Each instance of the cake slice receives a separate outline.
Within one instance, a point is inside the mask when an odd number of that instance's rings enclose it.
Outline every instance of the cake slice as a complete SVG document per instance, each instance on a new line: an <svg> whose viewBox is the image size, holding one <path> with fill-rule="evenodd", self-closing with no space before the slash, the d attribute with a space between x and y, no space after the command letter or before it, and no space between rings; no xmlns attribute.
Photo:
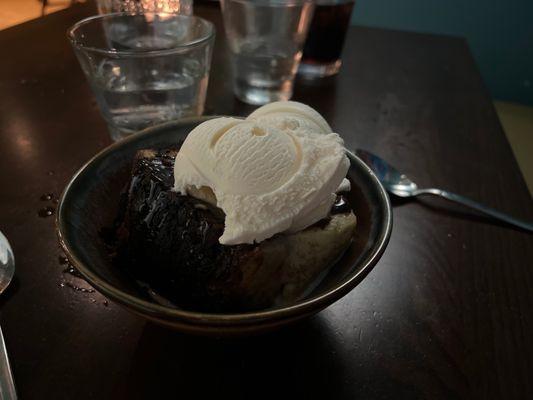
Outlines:
<svg viewBox="0 0 533 400"><path fill-rule="evenodd" d="M218 240L224 229L224 213L207 202L188 196L180 195L172 191L173 179L173 166L177 149L160 150L146 149L138 152L133 162L132 177L125 190L117 233L119 248L117 260L121 268L136 280L148 285L156 292L180 308L208 312L236 312L270 307L276 302L292 301L298 298L324 269L329 267L343 252L350 242L355 229L356 218L346 205L334 207L331 217L302 231L292 234L279 234L258 244L221 245Z"/></svg>

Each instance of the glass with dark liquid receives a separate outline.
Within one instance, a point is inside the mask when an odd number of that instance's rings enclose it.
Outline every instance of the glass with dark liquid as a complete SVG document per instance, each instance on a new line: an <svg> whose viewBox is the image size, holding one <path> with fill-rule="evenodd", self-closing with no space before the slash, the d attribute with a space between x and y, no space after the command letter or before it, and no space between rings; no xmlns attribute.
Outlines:
<svg viewBox="0 0 533 400"><path fill-rule="evenodd" d="M299 68L299 74L310 78L330 76L338 73L341 65L341 55L347 30L348 30L351 15L355 0L315 0L316 5L314 14L303 51L303 55Z"/></svg>

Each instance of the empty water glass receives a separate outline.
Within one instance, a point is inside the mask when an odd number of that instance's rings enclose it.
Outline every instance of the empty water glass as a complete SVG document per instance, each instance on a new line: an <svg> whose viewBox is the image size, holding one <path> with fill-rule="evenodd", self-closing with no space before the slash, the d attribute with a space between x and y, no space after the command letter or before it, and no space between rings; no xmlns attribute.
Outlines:
<svg viewBox="0 0 533 400"><path fill-rule="evenodd" d="M125 12L133 14L154 13L177 13L187 15L192 15L193 0L97 0L97 5L99 13L104 14L120 12Z"/></svg>
<svg viewBox="0 0 533 400"><path fill-rule="evenodd" d="M233 76L233 87L235 95L244 102L257 105L279 100L287 100L292 96L294 78L302 53L302 49L313 10L313 3L306 0L221 0L224 23L227 39L232 54Z"/></svg>
<svg viewBox="0 0 533 400"><path fill-rule="evenodd" d="M112 138L117 140L154 124L203 113L215 32L212 23L197 17L172 14L154 14L132 15L121 13L90 17L77 23L68 31L68 35L83 70L93 90L101 112L108 125Z"/></svg>

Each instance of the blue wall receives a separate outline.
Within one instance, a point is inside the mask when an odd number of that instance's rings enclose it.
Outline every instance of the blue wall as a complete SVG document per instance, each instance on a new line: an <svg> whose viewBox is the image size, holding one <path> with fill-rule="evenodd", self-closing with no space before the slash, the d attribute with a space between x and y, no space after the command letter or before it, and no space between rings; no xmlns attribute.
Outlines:
<svg viewBox="0 0 533 400"><path fill-rule="evenodd" d="M533 0L357 0L352 17L352 23L360 25L461 36L466 37L484 79L494 98L533 105Z"/></svg>

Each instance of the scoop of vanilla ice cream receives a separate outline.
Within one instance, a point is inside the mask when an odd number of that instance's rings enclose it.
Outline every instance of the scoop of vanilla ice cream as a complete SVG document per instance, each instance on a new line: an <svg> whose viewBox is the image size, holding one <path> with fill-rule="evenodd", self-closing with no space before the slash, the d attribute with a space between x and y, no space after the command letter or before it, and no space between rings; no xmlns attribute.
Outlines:
<svg viewBox="0 0 533 400"><path fill-rule="evenodd" d="M345 154L342 139L330 129L328 124L316 111L305 105L293 102L278 102L259 108L245 120L230 118L217 118L204 122L190 132L176 157L174 170L175 190L183 194L196 195L204 199L211 199L226 213L224 234L218 240L225 245L259 242L281 232L302 230L327 216L335 199L335 192L345 177L350 163ZM212 190L214 197L207 195L208 188Z"/></svg>
<svg viewBox="0 0 533 400"><path fill-rule="evenodd" d="M247 119L256 120L269 123L283 130L287 127L293 128L298 125L300 131L308 131L312 130L326 134L332 133L332 129L324 118L314 109L302 103L291 101L280 101L267 104L259 108L249 115ZM351 186L349 180L344 178L336 191L337 193L349 191Z"/></svg>
<svg viewBox="0 0 533 400"><path fill-rule="evenodd" d="M333 131L325 119L314 109L302 103L291 101L279 101L264 105L250 114L247 119L250 120L261 118L264 120L268 120L281 122L280 120L292 120L296 119L305 126L323 133L328 134Z"/></svg>

